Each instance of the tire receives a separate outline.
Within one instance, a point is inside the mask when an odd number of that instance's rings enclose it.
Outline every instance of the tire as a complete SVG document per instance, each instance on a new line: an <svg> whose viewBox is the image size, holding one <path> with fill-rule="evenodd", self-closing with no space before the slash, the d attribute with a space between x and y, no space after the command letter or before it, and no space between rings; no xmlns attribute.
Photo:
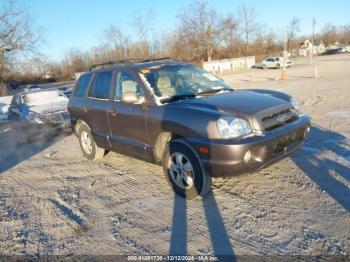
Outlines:
<svg viewBox="0 0 350 262"><path fill-rule="evenodd" d="M264 63L263 68L263 70L267 70L267 67Z"/></svg>
<svg viewBox="0 0 350 262"><path fill-rule="evenodd" d="M280 69L281 66L279 65L281 64L277 64L276 67L278 69Z"/></svg>
<svg viewBox="0 0 350 262"><path fill-rule="evenodd" d="M206 173L198 156L192 148L185 142L181 140L176 140L168 143L164 151L163 158L163 169L166 177L170 185L175 193L187 199L191 200L204 195L210 191L212 182L211 177Z"/></svg>
<svg viewBox="0 0 350 262"><path fill-rule="evenodd" d="M104 149L97 146L91 133L90 129L85 125L81 125L81 126L78 131L78 135L80 147L84 156L85 157L90 160L95 160L99 159L103 157L105 153Z"/></svg>

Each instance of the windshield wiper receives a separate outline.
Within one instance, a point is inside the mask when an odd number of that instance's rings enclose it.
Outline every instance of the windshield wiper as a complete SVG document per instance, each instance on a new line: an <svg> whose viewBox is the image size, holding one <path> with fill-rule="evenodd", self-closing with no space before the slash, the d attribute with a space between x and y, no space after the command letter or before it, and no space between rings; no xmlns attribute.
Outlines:
<svg viewBox="0 0 350 262"><path fill-rule="evenodd" d="M199 95L212 94L217 93L221 91L235 91L235 89L229 88L217 88L219 89L214 89L202 91L196 94Z"/></svg>
<svg viewBox="0 0 350 262"><path fill-rule="evenodd" d="M175 95L170 97L164 98L160 100L162 103L171 102L173 102L184 99L190 99L196 97L196 94L183 94L179 95Z"/></svg>

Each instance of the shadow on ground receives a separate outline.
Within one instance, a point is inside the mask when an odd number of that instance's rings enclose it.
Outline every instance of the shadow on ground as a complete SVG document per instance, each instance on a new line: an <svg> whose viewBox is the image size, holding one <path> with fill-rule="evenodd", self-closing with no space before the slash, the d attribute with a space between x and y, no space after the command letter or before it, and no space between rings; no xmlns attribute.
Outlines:
<svg viewBox="0 0 350 262"><path fill-rule="evenodd" d="M236 259L233 248L231 244L222 218L216 202L214 194L210 191L205 197L201 199L205 214L205 216L215 256L221 261L236 261ZM187 247L187 243L188 239L187 234L187 210L186 199L175 194L174 199L173 217L172 226L172 231L169 251L169 255L174 256L181 255L183 256L188 254Z"/></svg>
<svg viewBox="0 0 350 262"><path fill-rule="evenodd" d="M34 140L27 132L27 130L23 124L18 121L9 121L0 124L0 174L24 161L25 160L39 153L63 138L70 133L65 132L55 129L42 129L40 133L36 135Z"/></svg>
<svg viewBox="0 0 350 262"><path fill-rule="evenodd" d="M340 204L345 209L350 212L350 188L339 180L335 178L334 173L350 183L350 150L350 139L340 134L314 125L311 129L310 136L305 145L303 151L300 151L291 157L298 167L314 181L322 190L326 192ZM334 154L333 155L332 159L323 155L321 155L327 151Z"/></svg>

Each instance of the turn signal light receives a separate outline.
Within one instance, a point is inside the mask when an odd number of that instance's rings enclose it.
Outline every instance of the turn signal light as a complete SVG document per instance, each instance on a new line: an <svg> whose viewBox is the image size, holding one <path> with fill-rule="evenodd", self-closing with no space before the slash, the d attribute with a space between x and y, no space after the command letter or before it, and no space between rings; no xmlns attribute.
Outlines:
<svg viewBox="0 0 350 262"><path fill-rule="evenodd" d="M208 154L209 153L209 149L206 147L199 147L199 152L202 154Z"/></svg>

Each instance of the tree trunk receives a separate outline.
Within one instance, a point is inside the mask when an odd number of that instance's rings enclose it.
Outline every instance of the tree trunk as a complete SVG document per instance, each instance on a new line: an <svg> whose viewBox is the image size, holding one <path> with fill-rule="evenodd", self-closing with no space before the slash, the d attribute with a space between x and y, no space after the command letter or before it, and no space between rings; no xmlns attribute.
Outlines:
<svg viewBox="0 0 350 262"><path fill-rule="evenodd" d="M5 84L1 83L0 84L0 98L2 96L6 96L7 94L7 89Z"/></svg>

